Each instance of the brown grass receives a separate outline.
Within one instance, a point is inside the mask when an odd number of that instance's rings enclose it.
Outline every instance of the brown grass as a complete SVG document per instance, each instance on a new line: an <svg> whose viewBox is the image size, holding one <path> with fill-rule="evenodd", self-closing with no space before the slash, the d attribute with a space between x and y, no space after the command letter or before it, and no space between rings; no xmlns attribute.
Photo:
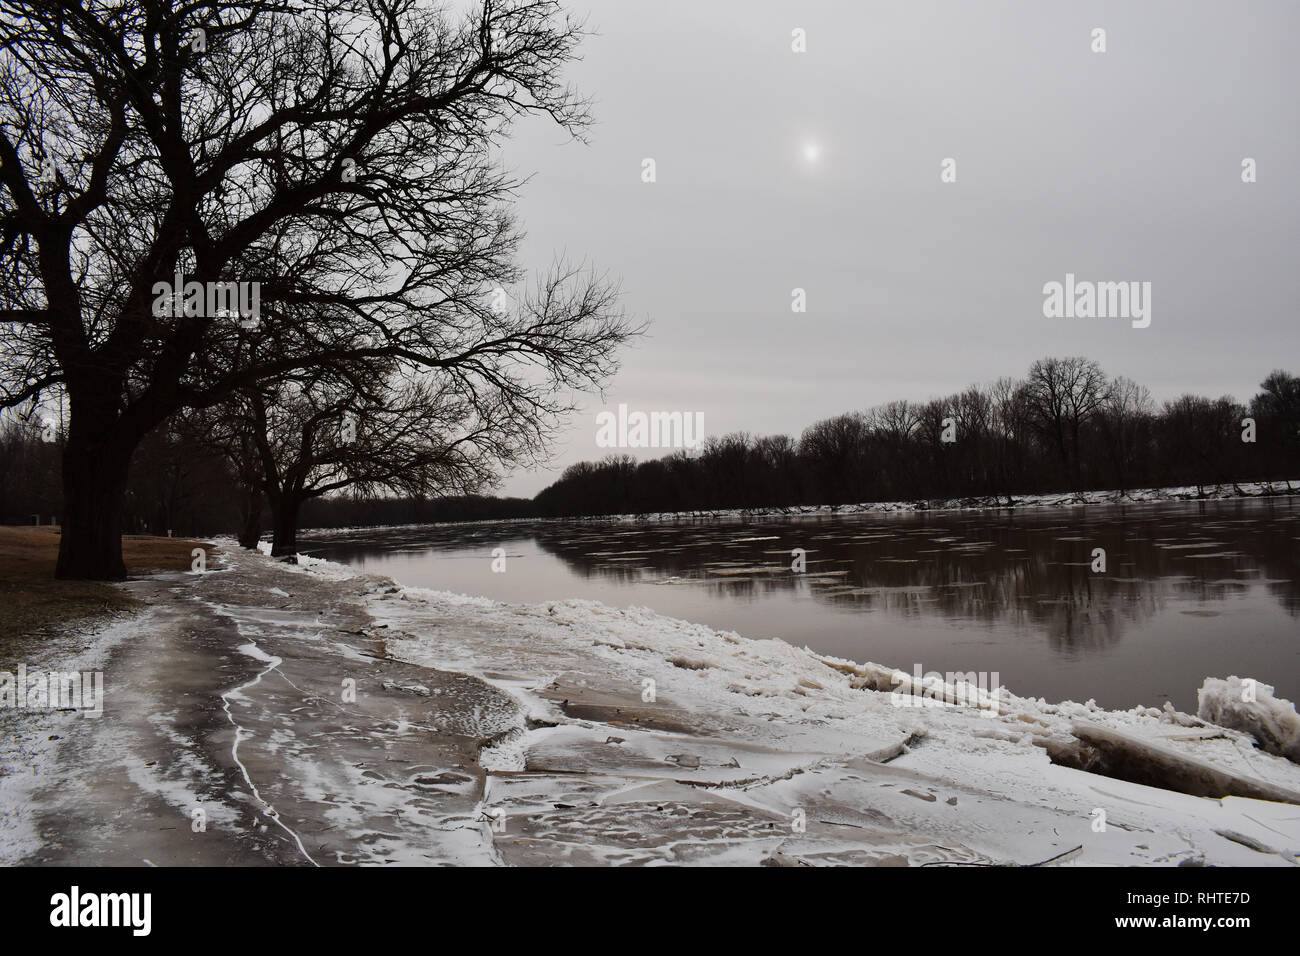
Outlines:
<svg viewBox="0 0 1300 956"><path fill-rule="evenodd" d="M102 582L58 581L54 577L61 532L57 526L6 527L0 527L0 644L7 638L38 637L54 628L84 623L140 607L140 603L121 589ZM129 575L190 569L192 547L213 548L210 543L145 535L123 535L123 552Z"/></svg>

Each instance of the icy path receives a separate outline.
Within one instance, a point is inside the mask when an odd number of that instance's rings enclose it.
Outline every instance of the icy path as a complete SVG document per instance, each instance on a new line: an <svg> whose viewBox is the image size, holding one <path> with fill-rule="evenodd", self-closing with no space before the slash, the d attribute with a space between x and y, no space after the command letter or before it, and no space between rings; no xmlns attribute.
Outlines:
<svg viewBox="0 0 1300 956"><path fill-rule="evenodd" d="M0 771L0 862L114 865L197 865L258 864L301 865L494 863L497 859L480 813L485 776L475 760L481 745L516 719L514 700L473 678L385 658L381 646L359 633L370 621L357 603L368 582L340 583L292 573L260 556L233 551L211 564L208 573L160 576L127 585L153 608L92 637L90 654L105 678L105 713L97 721L70 714L8 714L12 735ZM51 665L63 659L51 649Z"/></svg>
<svg viewBox="0 0 1300 956"><path fill-rule="evenodd" d="M246 731L236 720L231 710L231 702L237 698L247 700L243 695L244 691L260 684L263 678L278 668L283 660L263 654L255 643L239 648L242 652L267 664L266 669L260 672L249 682L221 695L224 710L235 729L235 737L231 749L231 757L238 766L252 796L263 806L265 816L271 819L292 838L305 859L314 866L319 866L305 848L299 835L281 820L278 813L260 794L247 768L239 759L238 754L239 746Z"/></svg>

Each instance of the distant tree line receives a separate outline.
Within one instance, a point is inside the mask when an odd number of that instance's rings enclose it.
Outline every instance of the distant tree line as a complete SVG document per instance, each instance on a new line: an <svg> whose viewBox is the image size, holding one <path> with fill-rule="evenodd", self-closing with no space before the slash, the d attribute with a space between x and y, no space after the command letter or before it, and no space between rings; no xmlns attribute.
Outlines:
<svg viewBox="0 0 1300 956"><path fill-rule="evenodd" d="M1300 478L1300 378L1280 370L1269 374L1248 404L1187 394L1158 407L1145 388L1124 377L1109 378L1090 359L1068 358L1036 361L1022 381L1006 378L923 403L898 400L861 412L850 412L812 424L797 438L736 433L708 438L700 449L640 462L626 455L575 464L533 500L464 493L444 481L442 495L393 494L390 483L351 483L332 493L304 494L297 506L297 525L310 528L852 503L874 501L991 497L1075 490L1207 485ZM265 481L263 468L292 471L309 445L317 462L349 462L353 444L340 446L334 427L305 444L300 432L286 431L285 449L252 464L233 451L238 444L217 419L202 417L176 420L146 436L133 461L125 495L124 530L189 536L248 532L250 513L261 514L263 495L283 494L284 478L278 486ZM61 509L61 433L11 414L0 418L0 522L49 522ZM420 457L407 450L389 456L383 444L359 444L369 474Z"/></svg>
<svg viewBox="0 0 1300 956"><path fill-rule="evenodd" d="M370 499L354 497L320 498L305 505L303 511L303 526L309 528L327 528L494 520L537 517L537 509L532 499L475 495L464 495L437 499L399 498Z"/></svg>
<svg viewBox="0 0 1300 956"><path fill-rule="evenodd" d="M812 424L797 438L736 433L708 438L700 449L640 463L626 455L572 465L535 499L540 514L550 516L842 504L877 501L1006 496L1021 494L1179 485L1199 487L1243 481L1300 479L1300 379L1281 370L1270 373L1247 406L1230 397L1210 398L1188 394L1157 407L1146 388L1124 377L1108 378L1094 360L1074 357L1036 361L1023 380L1003 379L926 402L894 401L863 412L850 412Z"/></svg>
<svg viewBox="0 0 1300 956"><path fill-rule="evenodd" d="M246 531L250 512L247 475L240 472L240 463L213 449L211 441L194 438L188 424L180 423L151 432L134 458L126 490L123 517L124 532L197 537ZM350 488L347 492L303 500L298 515L300 527L321 528L504 519L538 516L533 500L469 494L429 497L359 494ZM41 524L62 523L61 436L0 413L0 524L32 524L38 517ZM260 499L253 510L261 512Z"/></svg>

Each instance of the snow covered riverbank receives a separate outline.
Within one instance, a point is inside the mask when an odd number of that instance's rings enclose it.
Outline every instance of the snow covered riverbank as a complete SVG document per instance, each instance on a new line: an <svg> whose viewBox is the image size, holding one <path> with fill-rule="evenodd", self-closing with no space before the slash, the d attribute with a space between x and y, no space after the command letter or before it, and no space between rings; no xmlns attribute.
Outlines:
<svg viewBox="0 0 1300 956"><path fill-rule="evenodd" d="M1274 482L1243 482L1232 484L1198 486L1174 486L1123 491L1115 490L943 499L922 499L886 502L868 502L840 505L803 505L780 507L716 509L552 518L514 518L445 523L429 525L455 524L465 526L518 524L580 520L598 522L649 522L712 519L796 516L818 516L983 510L1029 509L1190 501L1207 501L1280 497L1300 494L1300 479ZM374 526L303 529L301 535L318 538L381 530L385 527L414 527L410 525Z"/></svg>
<svg viewBox="0 0 1300 956"><path fill-rule="evenodd" d="M886 502L869 502L841 505L807 505L782 508L730 509L613 516L618 521L651 521L706 517L741 517L891 513L921 511L938 512L951 511L1055 508L1094 505L1223 500L1283 496L1300 493L1300 481L1280 482L1246 482L1233 484L1198 486L1176 486L1143 489L1086 491L1078 493L1057 493L940 499L922 499Z"/></svg>
<svg viewBox="0 0 1300 956"><path fill-rule="evenodd" d="M104 716L5 713L6 747L0 767L0 863L278 865L463 864L1294 865L1300 845L1300 766L1255 748L1249 736L1153 708L1109 712L1089 703L1050 703L1001 691L958 707L901 706L890 668L828 659L778 640L759 641L653 613L573 600L521 605L411 588L312 558L285 565L224 542L204 573L160 575L126 585L149 609L93 638L94 666L105 674ZM1178 782L1270 796L1199 796L1076 769L1109 749L1176 772ZM88 644L80 634L41 658L51 668ZM935 687L936 696L957 700L959 687Z"/></svg>
<svg viewBox="0 0 1300 956"><path fill-rule="evenodd" d="M1300 800L1300 766L1254 748L1250 737L1155 708L1106 712L1089 703L1050 703L1005 692L971 706L899 706L920 701L892 692L910 682L887 667L829 659L776 640L757 641L639 609L621 610L585 600L523 606L422 589L376 585L365 605L391 656L427 666L475 675L522 702L520 721L481 754L489 773L484 813L501 825L493 844L505 862L716 862L1035 863L1052 859L1088 864L1289 864L1300 850L1300 813L1288 803L1233 797L1211 800L1052 764L1047 753L1079 745L1074 729L1098 728L1258 784L1266 794ZM305 557L300 573L348 578L349 569Z"/></svg>

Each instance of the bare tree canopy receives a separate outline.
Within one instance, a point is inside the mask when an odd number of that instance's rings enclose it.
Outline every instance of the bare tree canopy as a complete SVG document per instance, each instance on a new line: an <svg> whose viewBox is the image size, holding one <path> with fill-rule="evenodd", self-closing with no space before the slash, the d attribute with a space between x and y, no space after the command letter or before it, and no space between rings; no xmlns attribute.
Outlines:
<svg viewBox="0 0 1300 956"><path fill-rule="evenodd" d="M587 105L561 79L583 32L553 1L486 2L460 19L409 0L258 0L188 4L143 0L73 3L62 0L0 0L0 309L0 403L9 407L37 401L52 388L65 389L71 416L64 456L65 521L58 572L61 577L122 578L119 513L131 453L144 435L181 408L212 406L260 382L311 368L371 359L438 371L460 395L511 405L544 436L567 391L599 385L614 371L616 347L635 331L618 310L615 286L584 269L559 264L530 291L511 292L525 278L515 259L520 233L507 207L519 184L492 156L514 118L539 113L577 137L588 125Z"/></svg>
<svg viewBox="0 0 1300 956"><path fill-rule="evenodd" d="M266 495L273 517L272 555L295 553L299 509L305 501L347 489L354 496L404 495L414 498L475 494L495 483L501 466L523 461L539 449L536 417L520 413L510 402L466 395L451 378L407 380L372 361L343 375L328 367L282 382L267 382L244 391L217 409L198 411L185 416L186 430L222 452L253 491ZM254 547L259 537L249 533L245 546Z"/></svg>
<svg viewBox="0 0 1300 956"><path fill-rule="evenodd" d="M1105 374L1096 362L1082 357L1040 359L1031 366L1025 386L1025 399L1031 422L1041 435L1055 447L1069 475L1074 490L1081 490L1080 442L1083 428L1103 406L1107 398L1108 386Z"/></svg>

